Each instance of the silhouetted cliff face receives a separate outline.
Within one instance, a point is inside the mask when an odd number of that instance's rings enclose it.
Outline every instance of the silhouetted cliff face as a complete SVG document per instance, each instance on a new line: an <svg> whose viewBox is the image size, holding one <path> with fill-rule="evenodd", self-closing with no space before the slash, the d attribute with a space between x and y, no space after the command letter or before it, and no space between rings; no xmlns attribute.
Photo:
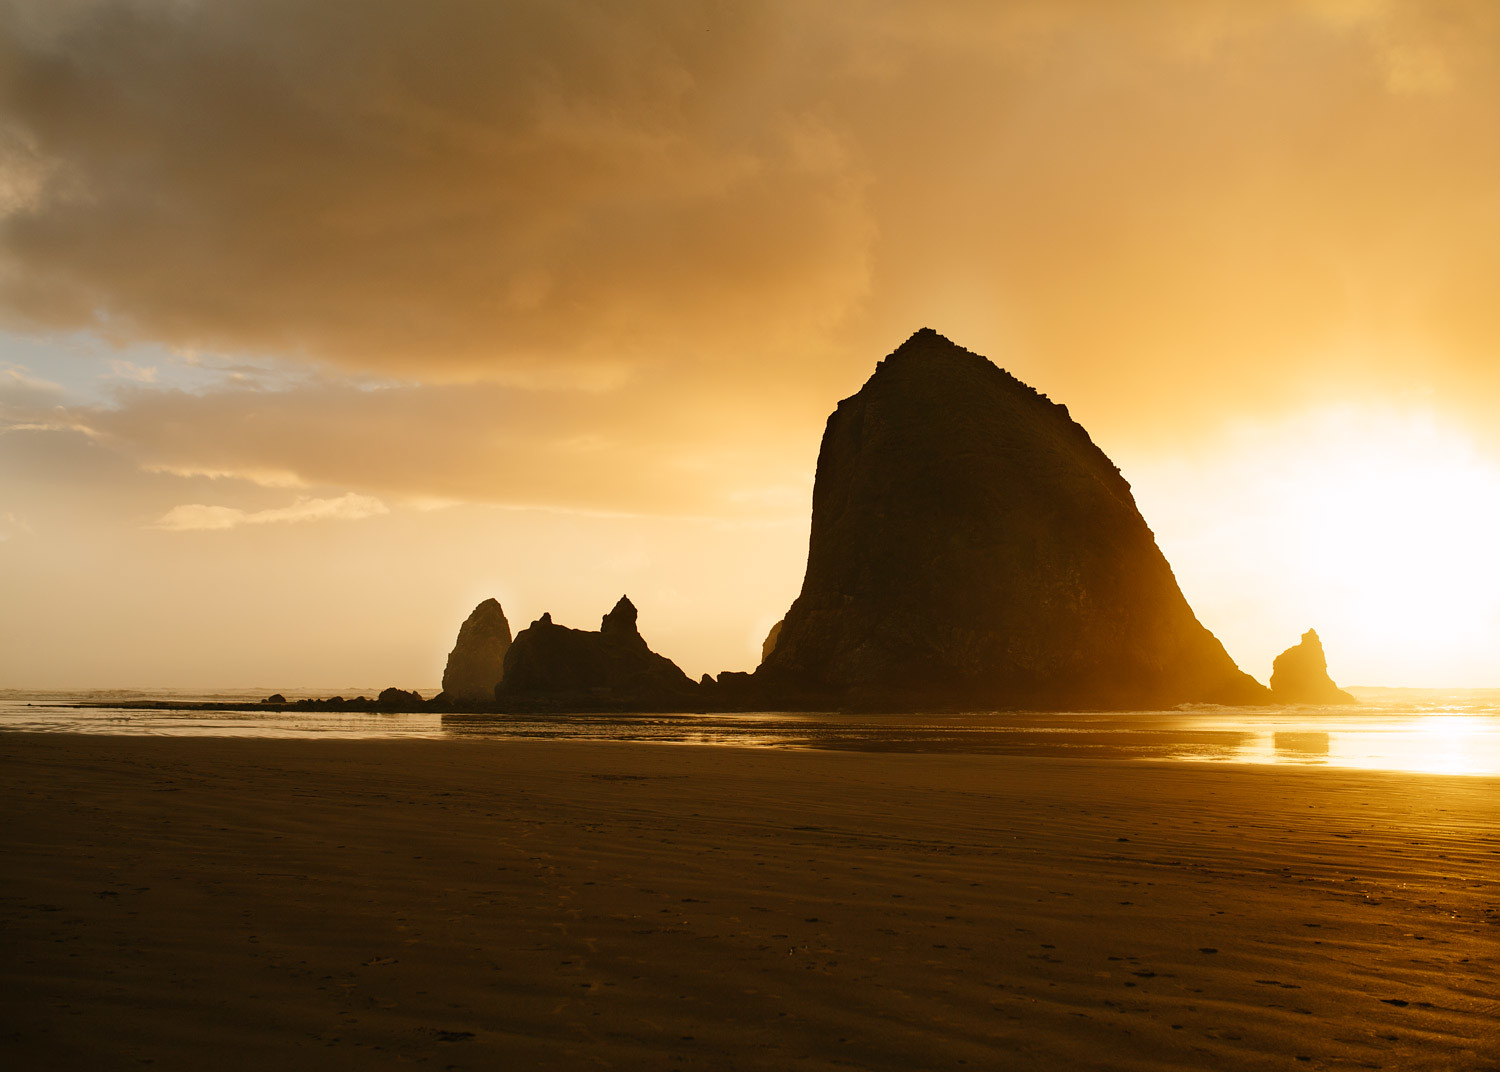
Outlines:
<svg viewBox="0 0 1500 1072"><path fill-rule="evenodd" d="M1311 629L1302 636L1299 643L1274 659L1270 685L1273 701L1279 703L1336 704L1351 704L1357 702L1351 694L1337 687L1327 672L1326 656L1316 631Z"/></svg>
<svg viewBox="0 0 1500 1072"><path fill-rule="evenodd" d="M777 621L770 629L762 645L762 662L766 659L776 647L783 623L782 621Z"/></svg>
<svg viewBox="0 0 1500 1072"><path fill-rule="evenodd" d="M698 703L699 688L669 659L651 651L636 628L637 610L624 596L602 620L599 632L589 632L556 625L547 613L517 635L505 659L504 676L494 695L499 707L505 710L565 709L588 710L672 710L692 707Z"/></svg>
<svg viewBox="0 0 1500 1072"><path fill-rule="evenodd" d="M480 603L461 626L454 649L449 654L442 682L442 695L445 700L461 703L489 703L493 701L495 688L502 678L504 660L513 640L510 628L499 602L492 598Z"/></svg>
<svg viewBox="0 0 1500 1072"><path fill-rule="evenodd" d="M753 685L768 702L898 709L1040 707L1144 708L1190 702L1265 703L1268 690L1238 670L1216 638L1195 619L1119 471L1066 411L985 359L924 328L883 361L858 394L841 402L827 424L817 464L808 566L803 587Z"/></svg>

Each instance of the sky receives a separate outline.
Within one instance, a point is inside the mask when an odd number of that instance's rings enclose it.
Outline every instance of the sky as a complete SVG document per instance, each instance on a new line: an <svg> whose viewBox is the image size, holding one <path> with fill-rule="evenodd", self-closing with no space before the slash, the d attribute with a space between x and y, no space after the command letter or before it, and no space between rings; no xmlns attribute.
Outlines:
<svg viewBox="0 0 1500 1072"><path fill-rule="evenodd" d="M824 419L911 332L929 325L1064 403L1125 473L1192 606L1244 669L1265 681L1272 657L1316 626L1340 684L1500 687L1500 160L1500 8L1487 0L1187 0L900 3L319 0L0 0L0 688L436 686L459 624L480 599L498 597L516 630L542 614L585 629L628 592L648 642L693 674L754 668L762 639L801 586L815 458Z"/></svg>

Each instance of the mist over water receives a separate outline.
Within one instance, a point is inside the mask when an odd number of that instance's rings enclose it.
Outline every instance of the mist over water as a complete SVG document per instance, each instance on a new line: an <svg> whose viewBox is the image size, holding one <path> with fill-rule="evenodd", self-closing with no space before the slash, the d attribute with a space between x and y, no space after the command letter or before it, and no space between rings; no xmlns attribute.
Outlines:
<svg viewBox="0 0 1500 1072"><path fill-rule="evenodd" d="M867 715L766 712L693 715L631 714L496 715L258 710L161 710L124 706L149 698L141 693L50 693L0 692L0 731L114 735L209 736L320 739L355 738L464 738L623 741L712 746L1002 755L1099 759L1278 764L1471 775L1500 776L1500 690L1368 690L1359 690L1361 704L1349 707L1186 708L1152 712L999 712L946 715L906 714ZM259 700L259 693L222 690L150 694L150 699L236 703Z"/></svg>

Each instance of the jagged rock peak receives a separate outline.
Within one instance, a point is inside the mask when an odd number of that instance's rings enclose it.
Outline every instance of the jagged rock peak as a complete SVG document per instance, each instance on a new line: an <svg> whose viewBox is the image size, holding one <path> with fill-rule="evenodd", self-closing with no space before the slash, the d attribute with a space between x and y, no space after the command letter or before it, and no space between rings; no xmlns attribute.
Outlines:
<svg viewBox="0 0 1500 1072"><path fill-rule="evenodd" d="M1270 686L1274 701L1280 703L1325 704L1348 704L1357 702L1351 694L1339 688L1328 674L1326 655L1318 635L1314 629L1309 629L1301 638L1298 644L1286 650L1274 660Z"/></svg>
<svg viewBox="0 0 1500 1072"><path fill-rule="evenodd" d="M638 615L637 609L627 596L623 595L612 609L602 617L600 631L607 634L616 633L638 635L637 619Z"/></svg>
<svg viewBox="0 0 1500 1072"><path fill-rule="evenodd" d="M555 624L547 614L517 636L506 657L504 678L494 695L501 710L679 710L696 705L699 687L670 660L652 651L636 629L637 610L624 596L602 619L599 631L578 630Z"/></svg>
<svg viewBox="0 0 1500 1072"><path fill-rule="evenodd" d="M443 677L443 695L446 700L464 703L485 702L492 699L495 687L502 678L504 659L512 640L510 627L499 602L492 597L478 604L461 626L455 645L448 657Z"/></svg>
<svg viewBox="0 0 1500 1072"><path fill-rule="evenodd" d="M1048 396L1025 383L984 356L961 346L932 328L923 327L912 334L895 350L877 364L876 373L891 365L915 365L936 373L944 364L959 367L985 375L1001 377L1026 395L1051 402ZM1058 406L1065 412L1067 407Z"/></svg>

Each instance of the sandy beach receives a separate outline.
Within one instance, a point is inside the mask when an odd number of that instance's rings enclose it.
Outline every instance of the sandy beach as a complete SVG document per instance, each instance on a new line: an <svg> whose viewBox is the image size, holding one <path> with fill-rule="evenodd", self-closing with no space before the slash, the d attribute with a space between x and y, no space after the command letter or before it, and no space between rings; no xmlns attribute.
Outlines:
<svg viewBox="0 0 1500 1072"><path fill-rule="evenodd" d="M311 741L8 734L1 737L0 1054L9 1069L268 1068L1039 1069L1500 1068L1500 784L1496 780L1335 770L982 756L849 753L557 741Z"/></svg>

